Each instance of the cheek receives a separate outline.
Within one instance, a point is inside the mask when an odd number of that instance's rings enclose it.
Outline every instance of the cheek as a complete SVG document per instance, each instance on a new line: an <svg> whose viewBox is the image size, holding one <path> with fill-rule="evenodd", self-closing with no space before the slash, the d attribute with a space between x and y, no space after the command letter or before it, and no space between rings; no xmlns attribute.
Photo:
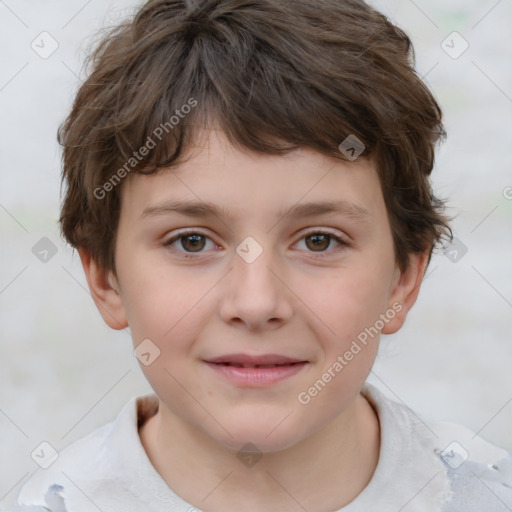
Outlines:
<svg viewBox="0 0 512 512"><path fill-rule="evenodd" d="M193 329L193 323L191 319L196 306L205 292L199 279L195 280L189 279L186 270L168 265L162 265L161 261L151 260L144 253L138 254L133 253L128 256L119 258L118 271L123 290L123 302L135 346L146 338L151 339L159 346L168 350L172 338L183 339L183 336L176 336L176 332L183 333L184 330ZM173 342L172 346L178 349L180 344Z"/></svg>
<svg viewBox="0 0 512 512"><path fill-rule="evenodd" d="M341 346L355 338L365 328L374 325L386 306L387 302L390 275L381 263L376 264L361 261L361 264L338 269L322 279L301 279L297 281L298 296L303 300L309 311L309 315L317 318L316 323L324 336L333 337Z"/></svg>

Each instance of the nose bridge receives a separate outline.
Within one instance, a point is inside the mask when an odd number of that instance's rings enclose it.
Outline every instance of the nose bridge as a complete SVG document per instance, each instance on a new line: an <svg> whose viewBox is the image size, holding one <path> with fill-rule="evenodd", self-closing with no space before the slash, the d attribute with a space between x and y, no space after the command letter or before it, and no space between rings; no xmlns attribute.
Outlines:
<svg viewBox="0 0 512 512"><path fill-rule="evenodd" d="M233 258L233 263L228 292L224 295L222 313L224 320L228 321L237 318L242 320L249 326L261 325L271 319L284 319L289 316L291 309L287 299L286 288L277 275L279 266L278 262L279 258L268 244L271 237L266 237L264 241L261 234L258 241L255 236L247 236L236 248L236 253Z"/></svg>
<svg viewBox="0 0 512 512"><path fill-rule="evenodd" d="M235 271L237 278L244 281L248 284L255 285L260 284L267 287L271 272L268 268L275 264L276 258L270 245L269 237L260 244L253 236L248 236L240 243L236 249L237 256L234 260ZM273 274L271 278L275 279ZM258 238L262 241L262 237Z"/></svg>
<svg viewBox="0 0 512 512"><path fill-rule="evenodd" d="M273 249L270 244L271 237L267 236L264 240L262 235L258 235L258 239L253 236L247 236L236 248L236 256L234 259L234 283L237 294L247 292L249 293L257 291L264 294L261 298L268 300L270 296L276 294L276 286L279 286L279 281L270 270L271 266L276 266L277 259Z"/></svg>

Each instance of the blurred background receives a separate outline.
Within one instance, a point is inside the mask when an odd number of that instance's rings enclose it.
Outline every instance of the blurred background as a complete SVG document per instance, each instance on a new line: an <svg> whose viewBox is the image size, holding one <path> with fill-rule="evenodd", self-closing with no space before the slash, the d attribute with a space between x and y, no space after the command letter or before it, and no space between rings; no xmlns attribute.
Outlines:
<svg viewBox="0 0 512 512"><path fill-rule="evenodd" d="M99 426L111 421L130 397L150 392L133 352L129 331L112 331L103 322L91 298L78 256L59 238L60 152L55 132L68 111L83 76L82 65L93 37L101 27L113 25L128 15L139 2L115 0L0 0L0 226L1 234L0 257L0 510L9 510L23 484L38 466L33 455L45 441L58 451ZM410 34L415 46L418 73L423 76L443 109L448 139L439 149L432 181L437 195L448 199L456 238L452 248L434 255L417 302L400 333L383 337L378 359L369 380L387 395L407 405L425 418L460 423L494 443L512 450L512 35L512 3L508 0L382 0L370 2Z"/></svg>

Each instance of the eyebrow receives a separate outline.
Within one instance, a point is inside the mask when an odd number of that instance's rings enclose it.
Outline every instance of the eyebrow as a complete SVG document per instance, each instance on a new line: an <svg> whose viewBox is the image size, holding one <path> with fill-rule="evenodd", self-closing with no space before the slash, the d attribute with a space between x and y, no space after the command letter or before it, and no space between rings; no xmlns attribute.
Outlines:
<svg viewBox="0 0 512 512"><path fill-rule="evenodd" d="M276 217L280 218L285 216L289 216L299 218L312 217L329 214L342 214L356 221L368 221L370 214L368 210L360 205L343 200L336 201L323 201L298 204L291 207L287 210L283 209L277 212ZM168 215L176 213L195 218L204 218L214 216L219 218L224 217L229 219L235 217L234 212L222 206L213 204L208 202L190 201L178 201L170 200L145 208L140 217L142 219L164 215Z"/></svg>

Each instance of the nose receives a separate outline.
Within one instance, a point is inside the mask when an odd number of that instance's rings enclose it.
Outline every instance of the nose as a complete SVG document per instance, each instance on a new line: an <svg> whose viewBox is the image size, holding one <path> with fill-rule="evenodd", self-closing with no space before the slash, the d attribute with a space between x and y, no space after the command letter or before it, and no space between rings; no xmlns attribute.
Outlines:
<svg viewBox="0 0 512 512"><path fill-rule="evenodd" d="M225 322L233 324L237 323L243 324L250 330L256 330L275 329L288 321L292 315L292 309L291 298L293 294L288 286L278 258L271 249L263 247L252 239L247 245L241 243L233 257L232 269L224 281L220 311L220 315Z"/></svg>

